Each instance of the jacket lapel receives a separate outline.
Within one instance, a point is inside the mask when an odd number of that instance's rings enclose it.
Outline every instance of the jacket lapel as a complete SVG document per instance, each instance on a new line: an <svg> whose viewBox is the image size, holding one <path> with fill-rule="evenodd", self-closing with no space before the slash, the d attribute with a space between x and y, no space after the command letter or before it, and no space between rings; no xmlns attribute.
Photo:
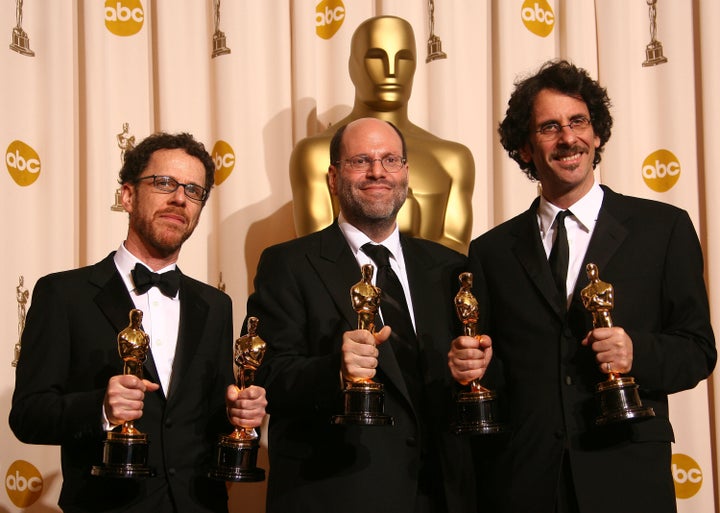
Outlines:
<svg viewBox="0 0 720 513"><path fill-rule="evenodd" d="M321 233L321 241L319 253L309 253L307 256L311 264L316 271L318 280L325 288L330 295L338 310L346 320L351 330L357 328L357 313L353 310L350 295L350 288L361 279L361 270L336 222Z"/></svg>
<svg viewBox="0 0 720 513"><path fill-rule="evenodd" d="M181 273L180 290L180 316L177 342L171 377L171 381L167 396L169 398L173 397L179 383L184 381L182 377L187 371L192 362L205 330L205 324L208 317L207 313L209 308L207 302L199 295L189 279Z"/></svg>
<svg viewBox="0 0 720 513"><path fill-rule="evenodd" d="M537 197L529 209L518 218L518 222L513 229L515 240L513 251L540 295L545 299L559 317L564 317L566 313L565 301L561 298L553 279L541 241L537 221L537 208L540 201Z"/></svg>
<svg viewBox="0 0 720 513"><path fill-rule="evenodd" d="M629 233L623 224L630 214L623 210L618 200L619 195L603 185L604 196L598 219L585 256L581 274L578 279L575 291L576 293L588 284L588 279L585 273L585 264L590 263L595 263L600 271L600 275L620 246L627 237Z"/></svg>
<svg viewBox="0 0 720 513"><path fill-rule="evenodd" d="M95 302L118 334L130 324L129 313L135 307L126 286L115 265L113 258L114 252L94 266L89 281L100 289L94 299ZM151 352L148 352L148 358L144 365L144 377L155 382L159 382L158 374L153 361ZM106 341L117 346L117 340Z"/></svg>

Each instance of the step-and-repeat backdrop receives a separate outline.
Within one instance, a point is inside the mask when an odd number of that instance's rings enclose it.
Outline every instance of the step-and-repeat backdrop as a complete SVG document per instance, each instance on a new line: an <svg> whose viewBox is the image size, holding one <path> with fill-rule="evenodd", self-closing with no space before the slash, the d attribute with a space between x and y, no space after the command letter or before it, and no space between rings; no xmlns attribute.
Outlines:
<svg viewBox="0 0 720 513"><path fill-rule="evenodd" d="M690 212L704 247L713 318L720 319L719 243L720 179L709 156L720 146L717 118L720 114L720 37L714 23L720 19L720 3L715 0L251 0L66 0L8 0L0 10L0 30L7 46L0 49L2 75L0 140L6 163L0 175L0 224L5 242L0 257L0 367L0 406L1 474L0 511L54 511L61 482L57 447L23 445L14 438L6 421L14 385L13 363L21 349L19 339L35 281L44 274L95 262L116 248L126 233L127 219L116 199L117 177L124 151L153 131L190 131L207 144L216 162L216 186L196 233L184 247L180 265L186 273L226 289L234 301L236 331L240 328L258 257L265 246L295 237L288 163L295 142L326 128L351 112L355 91L347 72L351 35L362 21L376 15L398 15L414 28L418 58L408 113L412 122L441 137L465 144L475 157L472 237L525 209L537 191L501 149L495 132L515 80L536 70L548 58L566 58L587 69L605 85L613 102L614 129L596 176L617 191L676 204ZM680 512L715 511L713 472L718 460L711 443L714 412L712 381L672 397L671 409L676 435L672 467ZM263 512L265 484L233 484L230 498L247 512Z"/></svg>

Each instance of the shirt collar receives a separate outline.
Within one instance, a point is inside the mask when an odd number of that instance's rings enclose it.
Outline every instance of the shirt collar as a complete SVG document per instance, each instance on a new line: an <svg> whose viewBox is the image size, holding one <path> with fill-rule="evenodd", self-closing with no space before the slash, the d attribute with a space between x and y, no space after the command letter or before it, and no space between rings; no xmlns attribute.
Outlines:
<svg viewBox="0 0 720 513"><path fill-rule="evenodd" d="M129 291L135 291L135 286L132 277L131 272L137 263L139 263L152 270L150 266L132 254L125 246L123 242L119 247L114 256L114 262L126 286ZM156 272L160 273L176 269L176 263L172 263Z"/></svg>
<svg viewBox="0 0 720 513"><path fill-rule="evenodd" d="M589 232L593 231L603 200L604 192L596 181L590 190L579 200L568 208L572 213L573 216L581 226ZM557 213L562 210L545 199L541 195L538 210L538 214L541 233L546 234L551 228Z"/></svg>
<svg viewBox="0 0 720 513"><path fill-rule="evenodd" d="M391 253L393 258L400 263L402 262L401 256L402 252L398 227L397 223L392 233L384 240L377 243L373 241L363 232L353 225L346 221L341 212L338 218L339 227L343 234L356 258L359 252L363 254L360 249L363 245L369 242L376 244L383 244Z"/></svg>

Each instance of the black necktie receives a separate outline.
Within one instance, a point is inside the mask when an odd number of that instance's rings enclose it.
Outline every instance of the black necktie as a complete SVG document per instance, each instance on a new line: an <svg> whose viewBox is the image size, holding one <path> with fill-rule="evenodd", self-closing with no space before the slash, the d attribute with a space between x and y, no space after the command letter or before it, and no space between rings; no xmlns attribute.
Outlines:
<svg viewBox="0 0 720 513"><path fill-rule="evenodd" d="M567 292L566 288L567 274L569 262L569 249L567 236L567 232L565 226L565 218L573 213L568 210L564 210L557 213L555 220L555 226L556 236L549 257L549 263L557 288L560 293L564 303L567 301Z"/></svg>
<svg viewBox="0 0 720 513"><path fill-rule="evenodd" d="M380 306L383 324L392 327L392 333L389 341L397 358L410 393L417 407L421 402L421 393L418 346L417 337L413 327L402 286L389 261L390 252L385 246L367 243L360 249L374 261L377 267L376 284L381 290L381 299Z"/></svg>
<svg viewBox="0 0 720 513"><path fill-rule="evenodd" d="M134 284L138 293L143 294L148 291L151 287L155 286L165 295L172 298L177 294L179 288L180 278L180 272L176 269L160 274L152 272L142 264L137 263L135 267L131 272Z"/></svg>

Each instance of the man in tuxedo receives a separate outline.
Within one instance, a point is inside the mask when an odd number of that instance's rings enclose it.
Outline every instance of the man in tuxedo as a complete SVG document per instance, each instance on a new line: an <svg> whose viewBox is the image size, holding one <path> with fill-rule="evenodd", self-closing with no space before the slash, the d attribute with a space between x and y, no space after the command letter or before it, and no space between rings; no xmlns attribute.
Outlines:
<svg viewBox="0 0 720 513"><path fill-rule="evenodd" d="M671 443L675 439L668 415L668 394L692 388L712 372L717 358L703 274L703 258L698 238L687 212L668 204L620 195L595 181L593 172L612 130L607 92L583 70L565 61L547 62L538 73L517 84L499 129L503 146L531 179L541 182L542 193L525 212L472 241L468 260L480 301L485 331L492 339L492 347L464 336L454 340L448 361L454 377L463 384L488 372L486 378L505 398L511 434L508 444L498 451L496 464L485 473L485 511L581 512L632 511L675 512L676 506L671 466ZM613 373L634 376L643 408L653 408L654 416L596 426L595 386ZM596 264L600 278L614 287L613 326L593 327L592 314L584 308L580 292L588 285L587 263ZM557 267L557 281L550 269Z"/></svg>
<svg viewBox="0 0 720 513"><path fill-rule="evenodd" d="M451 339L460 330L452 302L464 256L434 242L399 235L396 216L407 195L409 166L403 136L393 124L376 118L360 118L340 127L331 141L328 180L340 206L339 216L331 226L312 234L266 249L261 256L255 280L255 291L248 300L247 314L264 320L258 331L267 344L266 356L257 373L257 382L266 388L269 404L269 474L267 505L269 512L341 511L345 513L374 511L411 512L474 512L472 464L465 440L450 433L448 420L454 383L444 362ZM384 385L385 413L394 419L394 425L332 425L332 416L343 413L342 384L369 380ZM361 265L372 264L376 269L373 285L384 275L377 325L385 325L376 333L358 328L358 314L354 309L350 290L362 278ZM390 280L403 291L390 297ZM370 256L375 251L384 252L389 262L378 255Z"/></svg>
<svg viewBox="0 0 720 513"><path fill-rule="evenodd" d="M217 435L229 432L235 426L257 427L261 422L266 404L264 389L252 386L240 392L234 384L232 361L233 330L230 299L225 293L182 274L175 266L182 245L196 227L214 180L214 163L204 147L189 134L156 133L127 152L120 174L122 205L129 214L128 236L116 251L95 265L45 276L36 283L23 337L9 422L17 438L26 443L61 445L63 483L59 504L64 511L227 512L226 484L212 481L207 476ZM105 433L127 422L134 422L135 427L149 437L148 464L156 474L143 480L91 476L91 467L102 464ZM151 348L141 373L123 373L123 362L118 353L118 334L128 326L129 314L134 308L143 311L142 328L149 336Z"/></svg>

